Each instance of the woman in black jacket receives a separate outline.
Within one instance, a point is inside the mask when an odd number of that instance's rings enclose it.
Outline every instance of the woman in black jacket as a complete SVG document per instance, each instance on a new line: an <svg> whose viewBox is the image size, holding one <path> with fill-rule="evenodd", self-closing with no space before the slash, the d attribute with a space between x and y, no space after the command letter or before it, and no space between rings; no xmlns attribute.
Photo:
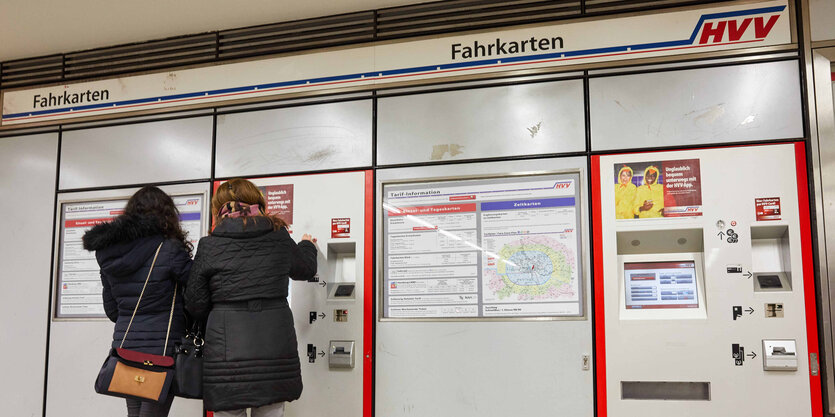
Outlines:
<svg viewBox="0 0 835 417"><path fill-rule="evenodd" d="M171 197L156 187L145 186L134 194L128 201L124 213L111 222L95 226L82 236L85 250L96 251L96 258L101 269L104 309L109 319L115 323L112 346L118 349L124 337L123 348L152 354L174 356L174 341L178 341L185 333L182 287L187 281L192 263L190 254L192 247L180 226L179 213ZM167 417L173 398L173 391L166 401L160 404L130 399L126 400L129 417ZM125 333L147 278L148 282L127 337ZM169 333L169 318L172 313L172 299L175 295L175 283L179 283ZM161 242L161 247L149 279L148 274L155 254ZM166 336L169 343L165 347Z"/></svg>
<svg viewBox="0 0 835 417"><path fill-rule="evenodd" d="M267 215L265 198L256 186L247 180L234 179L220 185L211 202L215 227L210 236L201 239L185 294L187 311L197 320L207 320L205 337L203 379L205 409L214 411L216 417L246 416L246 408L252 408L252 417L283 417L284 402L298 399L302 391L301 372L293 317L287 301L289 278L307 280L315 275L317 250L310 235L304 235L298 245L292 240L282 219Z"/></svg>

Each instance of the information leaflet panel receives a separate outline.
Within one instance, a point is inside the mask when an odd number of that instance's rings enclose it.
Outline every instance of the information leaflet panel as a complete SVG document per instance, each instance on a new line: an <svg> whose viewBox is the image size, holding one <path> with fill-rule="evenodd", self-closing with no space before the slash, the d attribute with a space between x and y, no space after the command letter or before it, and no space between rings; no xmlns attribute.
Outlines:
<svg viewBox="0 0 835 417"><path fill-rule="evenodd" d="M383 316L395 319L424 318L488 318L583 316L580 255L579 174L551 174L432 182L393 183L383 185Z"/></svg>
<svg viewBox="0 0 835 417"><path fill-rule="evenodd" d="M95 252L88 252L83 248L82 236L95 225L109 222L124 212L127 199L104 200L66 203L61 204L61 214L59 252L57 268L57 281L55 318L106 318L102 302L102 286L98 264L95 258ZM195 249L202 234L204 194L171 196L180 213L181 226Z"/></svg>

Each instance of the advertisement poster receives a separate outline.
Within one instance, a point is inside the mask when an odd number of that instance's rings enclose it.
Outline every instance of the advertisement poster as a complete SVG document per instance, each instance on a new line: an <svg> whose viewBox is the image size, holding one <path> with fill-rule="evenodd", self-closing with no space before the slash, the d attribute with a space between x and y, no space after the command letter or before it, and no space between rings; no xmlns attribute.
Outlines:
<svg viewBox="0 0 835 417"><path fill-rule="evenodd" d="M82 237L90 229L96 225L109 222L123 213L127 200L120 199L61 204L61 212L60 243L58 265L58 287L56 293L56 302L55 317L60 318L101 318L105 317L102 301L102 284L98 264L95 257L95 252L88 252L83 248ZM171 196L180 213L181 228L187 233L188 240L194 245L195 251L203 229L203 194Z"/></svg>
<svg viewBox="0 0 835 417"><path fill-rule="evenodd" d="M384 186L384 316L390 318L545 317L582 315L582 278L579 252L580 242L577 175L543 175L536 176Z"/></svg>
<svg viewBox="0 0 835 417"><path fill-rule="evenodd" d="M272 185L259 187L266 199L267 204L266 211L271 214L277 215L289 225L293 225L293 198L294 188L293 184L282 184L280 185Z"/></svg>
<svg viewBox="0 0 835 417"><path fill-rule="evenodd" d="M615 207L615 219L638 219L672 217L702 216L702 204L700 166L698 159L639 162L631 163L618 163L614 165Z"/></svg>

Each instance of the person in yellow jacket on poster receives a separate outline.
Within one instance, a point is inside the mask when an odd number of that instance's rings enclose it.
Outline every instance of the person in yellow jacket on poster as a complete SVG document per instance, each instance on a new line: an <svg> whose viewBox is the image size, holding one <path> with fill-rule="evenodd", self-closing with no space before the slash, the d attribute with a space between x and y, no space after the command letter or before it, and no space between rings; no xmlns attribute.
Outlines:
<svg viewBox="0 0 835 417"><path fill-rule="evenodd" d="M637 188L634 206L634 214L641 218L656 218L664 216L664 186L657 183L659 171L655 166L649 166L644 170L643 185Z"/></svg>
<svg viewBox="0 0 835 417"><path fill-rule="evenodd" d="M635 216L633 212L637 188L632 182L633 172L631 167L624 165L619 171L618 175L619 183L615 185L615 189L616 219L634 219Z"/></svg>

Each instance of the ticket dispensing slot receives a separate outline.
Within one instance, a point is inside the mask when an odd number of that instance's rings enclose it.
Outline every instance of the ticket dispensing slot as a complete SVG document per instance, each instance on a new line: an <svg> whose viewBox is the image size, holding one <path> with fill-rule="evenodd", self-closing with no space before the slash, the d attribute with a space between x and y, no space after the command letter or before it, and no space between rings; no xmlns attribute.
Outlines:
<svg viewBox="0 0 835 417"><path fill-rule="evenodd" d="M751 226L752 261L752 271L754 278L754 292L792 291L791 277L790 248L787 225L770 225L768 226Z"/></svg>
<svg viewBox="0 0 835 417"><path fill-rule="evenodd" d="M355 363L354 346L354 341L346 341L330 341L328 356L329 368L354 368Z"/></svg>
<svg viewBox="0 0 835 417"><path fill-rule="evenodd" d="M356 242L335 242L327 244L327 271L328 276L327 280L328 301L346 301L355 299L356 267Z"/></svg>
<svg viewBox="0 0 835 417"><path fill-rule="evenodd" d="M765 371L796 371L798 367L797 349L795 340L763 340L763 363Z"/></svg>
<svg viewBox="0 0 835 417"><path fill-rule="evenodd" d="M703 229L674 229L672 230L624 231L617 233L618 253L621 280L621 319L693 319L706 318L703 270Z"/></svg>

